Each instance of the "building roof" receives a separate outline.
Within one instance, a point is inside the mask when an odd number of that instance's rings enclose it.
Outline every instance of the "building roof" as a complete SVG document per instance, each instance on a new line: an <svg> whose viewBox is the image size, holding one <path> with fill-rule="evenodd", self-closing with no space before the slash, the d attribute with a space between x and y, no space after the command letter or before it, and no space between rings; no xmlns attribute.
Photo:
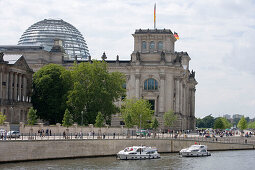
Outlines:
<svg viewBox="0 0 255 170"><path fill-rule="evenodd" d="M8 63L9 64L14 64L23 56L20 54L4 54L3 58L5 62L6 60Z"/></svg>
<svg viewBox="0 0 255 170"><path fill-rule="evenodd" d="M66 22L61 19L45 19L43 20L38 22L30 26L23 34L20 39L18 43L18 45L41 45L45 47L51 48L54 44L54 40L57 39L62 40L65 51L69 56L69 59L74 59L77 55L77 58L86 59L87 59L90 54L85 40L84 39L81 33L72 25Z"/></svg>
<svg viewBox="0 0 255 170"><path fill-rule="evenodd" d="M169 29L137 29L135 32L135 34L143 34L147 33L152 34L173 34L171 30Z"/></svg>

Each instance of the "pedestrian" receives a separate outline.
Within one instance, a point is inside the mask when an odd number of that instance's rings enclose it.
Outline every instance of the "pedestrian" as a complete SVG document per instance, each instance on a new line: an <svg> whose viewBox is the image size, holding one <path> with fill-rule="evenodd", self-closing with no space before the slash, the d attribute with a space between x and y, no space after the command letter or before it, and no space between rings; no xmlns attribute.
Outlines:
<svg viewBox="0 0 255 170"><path fill-rule="evenodd" d="M47 134L49 134L49 130L47 128L46 131L46 136L50 136Z"/></svg>
<svg viewBox="0 0 255 170"><path fill-rule="evenodd" d="M51 137L52 134L51 129L49 131Z"/></svg>
<svg viewBox="0 0 255 170"><path fill-rule="evenodd" d="M95 132L93 130L92 134L93 136L93 140L94 138Z"/></svg>
<svg viewBox="0 0 255 170"><path fill-rule="evenodd" d="M113 139L115 139L115 131L113 134Z"/></svg>
<svg viewBox="0 0 255 170"><path fill-rule="evenodd" d="M63 138L66 139L66 134L64 130L63 134Z"/></svg>

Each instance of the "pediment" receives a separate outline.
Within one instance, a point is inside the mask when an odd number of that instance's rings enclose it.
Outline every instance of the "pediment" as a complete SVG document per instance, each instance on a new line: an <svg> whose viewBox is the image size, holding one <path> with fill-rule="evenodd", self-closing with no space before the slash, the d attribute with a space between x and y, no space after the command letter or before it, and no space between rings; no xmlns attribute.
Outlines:
<svg viewBox="0 0 255 170"><path fill-rule="evenodd" d="M24 57L22 56L14 63L14 67L15 66L21 69L28 71L32 71L28 64L27 63Z"/></svg>

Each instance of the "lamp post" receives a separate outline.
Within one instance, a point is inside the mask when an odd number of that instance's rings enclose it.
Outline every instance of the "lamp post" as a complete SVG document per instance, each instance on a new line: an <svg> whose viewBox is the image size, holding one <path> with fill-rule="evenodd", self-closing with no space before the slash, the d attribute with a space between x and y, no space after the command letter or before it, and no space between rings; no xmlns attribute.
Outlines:
<svg viewBox="0 0 255 170"><path fill-rule="evenodd" d="M82 120L81 121L81 125L83 125L83 111L81 111Z"/></svg>
<svg viewBox="0 0 255 170"><path fill-rule="evenodd" d="M141 117L142 115L140 113L140 131L141 129Z"/></svg>

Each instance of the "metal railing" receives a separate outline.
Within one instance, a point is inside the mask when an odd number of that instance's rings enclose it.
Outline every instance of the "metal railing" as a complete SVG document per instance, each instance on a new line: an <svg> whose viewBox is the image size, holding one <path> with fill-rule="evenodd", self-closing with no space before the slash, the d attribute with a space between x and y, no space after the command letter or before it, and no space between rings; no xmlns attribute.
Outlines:
<svg viewBox="0 0 255 170"><path fill-rule="evenodd" d="M224 143L245 144L255 144L255 136L249 137L250 138L237 136L219 137L205 138L204 136L196 135L184 134L180 135L164 133L153 133L150 135L146 135L142 136L142 135L137 136L136 134L131 134L109 133L74 133L76 134L70 133L62 134L58 133L58 134L54 133L50 135L51 134L41 134L35 133L31 134L27 133L25 134L21 133L23 134L10 136L2 135L0 137L0 142L3 141L22 141L53 140L117 140L115 139L122 140L168 140L172 139L177 140L182 140L193 141L198 144L202 142Z"/></svg>

